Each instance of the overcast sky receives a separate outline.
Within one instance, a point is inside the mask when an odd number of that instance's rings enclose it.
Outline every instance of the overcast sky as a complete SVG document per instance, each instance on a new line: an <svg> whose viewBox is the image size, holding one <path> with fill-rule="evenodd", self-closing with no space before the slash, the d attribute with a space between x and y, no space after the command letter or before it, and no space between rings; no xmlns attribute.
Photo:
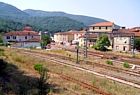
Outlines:
<svg viewBox="0 0 140 95"><path fill-rule="evenodd" d="M130 28L136 26L140 26L140 0L0 0L0 2L2 2L10 4L22 10L29 9L34 9L48 11L61 11L72 14L83 15L100 18L108 20L113 22L121 26L125 26L128 28Z"/></svg>

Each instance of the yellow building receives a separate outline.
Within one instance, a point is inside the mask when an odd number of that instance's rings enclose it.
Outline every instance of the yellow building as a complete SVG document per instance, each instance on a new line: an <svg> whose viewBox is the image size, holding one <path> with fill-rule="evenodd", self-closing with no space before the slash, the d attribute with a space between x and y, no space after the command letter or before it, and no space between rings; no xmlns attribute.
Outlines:
<svg viewBox="0 0 140 95"><path fill-rule="evenodd" d="M92 32L112 32L114 28L114 23L112 22L101 22L99 23L94 24L90 25L89 26L89 31Z"/></svg>
<svg viewBox="0 0 140 95"><path fill-rule="evenodd" d="M67 32L59 32L54 34L54 41L58 43L62 43L61 42L65 43L69 42L67 43L72 43L72 41L76 41L77 42L80 36L81 36L85 33L84 32L83 30L79 31L73 30L71 30Z"/></svg>
<svg viewBox="0 0 140 95"><path fill-rule="evenodd" d="M96 34L88 34L87 45L87 47L90 47L94 45L97 39L98 35ZM79 46L83 47L84 45L84 35L80 37L79 38Z"/></svg>
<svg viewBox="0 0 140 95"><path fill-rule="evenodd" d="M71 43L74 38L74 34L71 32L57 32L59 33L55 33L54 36L54 41L58 43L63 43L61 42L65 43L67 42Z"/></svg>

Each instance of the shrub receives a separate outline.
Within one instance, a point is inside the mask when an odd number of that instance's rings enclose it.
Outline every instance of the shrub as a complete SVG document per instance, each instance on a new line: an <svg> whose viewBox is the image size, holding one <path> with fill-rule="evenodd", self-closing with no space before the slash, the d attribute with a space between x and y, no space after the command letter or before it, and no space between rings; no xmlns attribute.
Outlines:
<svg viewBox="0 0 140 95"><path fill-rule="evenodd" d="M30 49L36 49L36 46L30 46Z"/></svg>
<svg viewBox="0 0 140 95"><path fill-rule="evenodd" d="M19 57L16 57L18 58L15 58L15 61L23 63L25 62Z"/></svg>
<svg viewBox="0 0 140 95"><path fill-rule="evenodd" d="M128 68L130 68L130 64L126 62L124 62L123 65L123 67Z"/></svg>
<svg viewBox="0 0 140 95"><path fill-rule="evenodd" d="M39 71L43 71L44 69L42 64L35 64L34 67L34 69Z"/></svg>
<svg viewBox="0 0 140 95"><path fill-rule="evenodd" d="M39 71L40 77L37 82L39 84L37 86L39 89L38 95L46 95L46 90L49 86L49 84L45 82L49 79L49 76L46 71L47 71L43 66L42 64L35 64L34 67L34 69Z"/></svg>
<svg viewBox="0 0 140 95"><path fill-rule="evenodd" d="M5 41L4 46L7 47L8 45L7 41L6 43Z"/></svg>
<svg viewBox="0 0 140 95"><path fill-rule="evenodd" d="M5 55L4 51L0 51L0 56L5 56Z"/></svg>
<svg viewBox="0 0 140 95"><path fill-rule="evenodd" d="M113 65L113 62L110 60L106 60L106 63L110 65Z"/></svg>

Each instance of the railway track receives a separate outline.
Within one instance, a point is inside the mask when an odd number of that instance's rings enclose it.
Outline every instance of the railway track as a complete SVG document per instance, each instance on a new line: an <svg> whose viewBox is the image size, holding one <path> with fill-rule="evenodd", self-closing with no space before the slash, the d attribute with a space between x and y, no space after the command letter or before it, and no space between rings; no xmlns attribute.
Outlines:
<svg viewBox="0 0 140 95"><path fill-rule="evenodd" d="M92 58L106 59L110 59L114 62L121 64L123 64L125 62L131 63L130 64L131 67L134 65L138 67L139 69L140 67L140 59L137 58L133 58L129 56L128 57L124 56L117 55L108 53L102 53L90 51L88 51L88 56ZM65 49L68 51L73 52L77 52L73 49ZM83 54L83 51L79 51L79 54Z"/></svg>
<svg viewBox="0 0 140 95"><path fill-rule="evenodd" d="M114 71L118 71L126 74L131 75L138 77L140 77L140 73L139 72L126 69L114 67L114 66L102 64L100 63L94 63L93 65L93 62L83 60L79 60L79 62L83 62L79 64L86 63L88 65L96 66L99 67L103 68ZM67 57L54 54L49 54L50 55L48 56L54 57L58 57L64 60L70 60L68 59L73 60L73 58L71 58ZM49 55L47 54L45 54L45 55ZM38 53L40 52L35 52ZM31 51L30 50L30 52L31 52ZM43 54L43 53L42 52L42 54Z"/></svg>
<svg viewBox="0 0 140 95"><path fill-rule="evenodd" d="M50 72L58 75L64 79L68 80L69 81L73 82L82 86L86 88L91 89L103 95L112 95L109 93L105 92L94 86L92 86L88 84L75 79L65 75L61 74L48 70Z"/></svg>
<svg viewBox="0 0 140 95"><path fill-rule="evenodd" d="M140 77L140 73L139 72L126 69L114 67L114 66L102 64L100 63L95 63L88 61L83 60L79 60L79 62L83 62L79 64L86 63L88 65L95 66L103 68L110 70L124 73L130 75L138 77ZM40 53L47 56L48 56L48 55L52 57L56 57L60 58L64 60L70 60L68 59L72 60L75 58L71 58L67 57L54 54L48 54ZM31 52L33 51L28 51ZM38 53L40 52L35 52Z"/></svg>
<svg viewBox="0 0 140 95"><path fill-rule="evenodd" d="M91 70L88 69L83 67L71 64L52 58L48 58L47 56L47 58L42 56L42 54L38 54L32 51L33 52L29 51L27 51L23 53L29 54L33 56L41 58L46 60L53 61L53 62L58 63L62 65L66 65L70 67L75 68L75 69L84 71L100 76L105 77L111 80L117 81L122 83L125 84L133 86L137 88L140 88L140 83L138 82L136 82L122 78L119 77L114 75L107 74L102 72L98 72Z"/></svg>
<svg viewBox="0 0 140 95"><path fill-rule="evenodd" d="M69 81L77 84L91 90L95 91L100 94L105 95L111 95L111 94L104 91L94 86L90 85L86 83L73 78L63 74L57 73L53 71L49 70L46 71L49 72L60 76L60 77ZM79 94L76 92L70 90L70 92L74 93L76 95L82 95L80 94ZM27 66L25 67L28 68L32 70L35 70L38 74L39 72L38 71ZM43 56L39 56L37 57L41 57ZM49 60L53 60L51 59L49 59ZM62 61L57 61L60 62ZM34 54L33 56L35 56ZM27 52L26 51L26 53L27 53ZM43 57L43 59L44 59L44 58ZM46 59L46 58L45 57L45 59ZM64 62L63 61L63 63L64 63ZM47 59L47 60L48 60L48 59Z"/></svg>

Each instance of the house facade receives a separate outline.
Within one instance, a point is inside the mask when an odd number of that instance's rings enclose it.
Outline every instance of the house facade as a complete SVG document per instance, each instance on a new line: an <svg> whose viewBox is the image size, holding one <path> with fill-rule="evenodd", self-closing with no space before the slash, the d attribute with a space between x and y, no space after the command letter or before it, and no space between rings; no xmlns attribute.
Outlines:
<svg viewBox="0 0 140 95"><path fill-rule="evenodd" d="M28 40L27 40L23 42L23 47L26 47L24 48L28 47L27 48L33 46L31 47L40 47L40 40L35 38L33 38Z"/></svg>
<svg viewBox="0 0 140 95"><path fill-rule="evenodd" d="M114 40L113 44L114 42L113 51L121 51L126 52L131 50L130 46L131 44L130 39L131 41L131 34L123 34L119 35L114 35Z"/></svg>
<svg viewBox="0 0 140 95"><path fill-rule="evenodd" d="M25 29L20 31L16 31L5 33L3 36L3 42L7 42L11 43L12 42L21 43L22 48L24 46L24 42L32 39L36 39L40 40L40 35L36 32L31 29L31 27L25 27Z"/></svg>
<svg viewBox="0 0 140 95"><path fill-rule="evenodd" d="M99 23L94 24L90 25L89 26L89 31L92 32L112 32L114 28L114 23L112 22L101 22Z"/></svg>
<svg viewBox="0 0 140 95"><path fill-rule="evenodd" d="M136 27L134 28L127 29L123 28L119 29L113 31L113 32L117 32L121 34L117 36L115 35L114 34L113 48L114 51L125 51L123 52L127 51L131 51L131 47L130 49L131 45L131 40L130 42L131 38L131 35L134 34L134 40L136 38L140 38L140 29L137 29Z"/></svg>
<svg viewBox="0 0 140 95"><path fill-rule="evenodd" d="M66 43L78 42L79 41L79 37L83 35L84 35L84 31L83 30L79 31L73 30L71 30L67 32L59 32L54 34L54 41L58 43L63 43L61 42Z"/></svg>
<svg viewBox="0 0 140 95"><path fill-rule="evenodd" d="M94 45L97 39L98 35L96 34L88 34L87 45L87 47L90 47ZM84 36L83 34L80 38L79 36L79 46L82 47L84 46Z"/></svg>
<svg viewBox="0 0 140 95"><path fill-rule="evenodd" d="M74 34L71 32L57 32L59 33L55 33L54 36L54 41L58 43L67 43L67 42L71 43L74 38Z"/></svg>

